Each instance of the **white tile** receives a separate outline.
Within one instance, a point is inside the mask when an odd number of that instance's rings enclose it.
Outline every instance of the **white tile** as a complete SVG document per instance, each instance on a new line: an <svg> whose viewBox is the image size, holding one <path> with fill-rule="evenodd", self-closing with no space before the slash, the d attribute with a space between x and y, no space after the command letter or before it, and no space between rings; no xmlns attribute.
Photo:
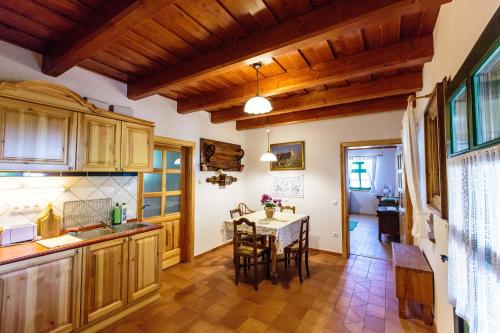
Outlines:
<svg viewBox="0 0 500 333"><path fill-rule="evenodd" d="M137 216L137 202L134 198L127 203L127 218L129 219L138 217Z"/></svg>
<svg viewBox="0 0 500 333"><path fill-rule="evenodd" d="M13 190L17 189L22 188L23 185L22 184L19 177L12 177L2 184L2 188L0 190Z"/></svg>
<svg viewBox="0 0 500 333"><path fill-rule="evenodd" d="M132 198L128 192L123 189L121 189L112 197L113 205L114 205L117 203L121 204L124 203L128 203Z"/></svg>
<svg viewBox="0 0 500 333"><path fill-rule="evenodd" d="M95 190L95 191L90 194L87 198L87 200L91 200L100 199L108 198L103 192L98 189Z"/></svg>
<svg viewBox="0 0 500 333"><path fill-rule="evenodd" d="M90 194L96 190L96 186L90 182L87 178L82 178L79 182L72 186L70 190L75 196L82 200L83 200L87 199Z"/></svg>
<svg viewBox="0 0 500 333"><path fill-rule="evenodd" d="M120 189L121 188L119 184L114 181L112 177L108 178L99 188L107 197L113 197Z"/></svg>
<svg viewBox="0 0 500 333"><path fill-rule="evenodd" d="M57 180L63 187L68 188L69 188L75 184L83 178L84 177L75 176L71 176L73 177L57 177Z"/></svg>
<svg viewBox="0 0 500 333"><path fill-rule="evenodd" d="M117 183L122 187L130 181L131 177L129 176L116 176L112 177L116 182Z"/></svg>
<svg viewBox="0 0 500 333"><path fill-rule="evenodd" d="M20 181L24 186L25 188L36 189L54 188L61 187L61 184L57 181L55 177L23 177L21 181Z"/></svg>
<svg viewBox="0 0 500 333"><path fill-rule="evenodd" d="M133 197L137 197L137 177L133 177L125 184L124 189Z"/></svg>
<svg viewBox="0 0 500 333"><path fill-rule="evenodd" d="M3 214L8 214L10 210L10 206L7 203L0 201L0 216L5 215Z"/></svg>
<svg viewBox="0 0 500 333"><path fill-rule="evenodd" d="M79 198L74 195L71 191L65 191L55 200L53 204L58 210L63 211L64 202L69 201L76 201L80 200Z"/></svg>
<svg viewBox="0 0 500 333"><path fill-rule="evenodd" d="M97 187L99 187L110 177L100 176L91 176L86 178Z"/></svg>

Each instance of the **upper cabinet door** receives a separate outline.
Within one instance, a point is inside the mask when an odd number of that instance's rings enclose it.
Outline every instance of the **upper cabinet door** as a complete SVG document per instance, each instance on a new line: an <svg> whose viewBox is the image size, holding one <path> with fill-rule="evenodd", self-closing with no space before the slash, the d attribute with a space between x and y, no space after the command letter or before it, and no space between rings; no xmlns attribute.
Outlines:
<svg viewBox="0 0 500 333"><path fill-rule="evenodd" d="M85 170L112 171L117 171L121 170L121 121L102 117L84 114L80 114L79 131L78 158L78 170Z"/></svg>
<svg viewBox="0 0 500 333"><path fill-rule="evenodd" d="M0 169L21 170L71 170L75 168L76 126L76 114L69 111L12 100L1 104L0 111Z"/></svg>
<svg viewBox="0 0 500 333"><path fill-rule="evenodd" d="M124 122L122 124L122 169L125 171L152 171L153 166L154 128L149 126L142 125Z"/></svg>

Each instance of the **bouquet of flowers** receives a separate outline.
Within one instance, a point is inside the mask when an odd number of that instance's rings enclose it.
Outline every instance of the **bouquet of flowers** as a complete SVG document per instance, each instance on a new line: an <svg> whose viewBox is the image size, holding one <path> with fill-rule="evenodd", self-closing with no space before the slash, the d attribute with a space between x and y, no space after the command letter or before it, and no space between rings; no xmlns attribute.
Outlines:
<svg viewBox="0 0 500 333"><path fill-rule="evenodd" d="M261 203L265 208L269 208L282 207L282 199L273 199L270 195L266 194L263 194L260 201L261 201Z"/></svg>

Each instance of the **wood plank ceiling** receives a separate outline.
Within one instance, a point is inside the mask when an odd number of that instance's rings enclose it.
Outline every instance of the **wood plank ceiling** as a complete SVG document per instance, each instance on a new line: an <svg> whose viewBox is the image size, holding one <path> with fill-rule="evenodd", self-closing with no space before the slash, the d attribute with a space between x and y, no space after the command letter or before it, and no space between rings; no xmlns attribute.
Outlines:
<svg viewBox="0 0 500 333"><path fill-rule="evenodd" d="M127 83L129 98L137 99L157 94L176 100L179 114L203 110L210 112L213 123L236 121L236 129L246 129L354 115L403 109L406 104L406 96L422 89L422 67L433 55L432 34L441 5L449 0L159 0L35 0L31 1L3 0L0 4L0 39L40 53L43 57L43 72L56 77L75 65ZM248 115L242 111L244 103L256 92L255 72L250 63L263 61L259 85L261 95L268 97L273 105L273 111L266 115Z"/></svg>

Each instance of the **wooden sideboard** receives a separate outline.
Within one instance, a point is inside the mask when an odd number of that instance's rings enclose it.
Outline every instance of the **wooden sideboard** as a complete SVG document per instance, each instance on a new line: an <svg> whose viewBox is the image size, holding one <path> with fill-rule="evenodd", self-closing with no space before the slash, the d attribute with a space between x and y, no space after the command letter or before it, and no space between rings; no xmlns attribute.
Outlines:
<svg viewBox="0 0 500 333"><path fill-rule="evenodd" d="M422 304L423 308L423 319L426 324L432 325L432 309L434 302L433 279L433 272L424 255L418 246L392 243L393 261L393 267L395 272L396 288L396 293L399 303L399 316L406 319L406 311L407 301L411 301Z"/></svg>
<svg viewBox="0 0 500 333"><path fill-rule="evenodd" d="M75 93L63 86L41 81L27 81L14 84L6 82L0 83L0 170L40 170L61 171L68 170L91 171L151 171L154 145L154 124L151 122L99 109Z"/></svg>

